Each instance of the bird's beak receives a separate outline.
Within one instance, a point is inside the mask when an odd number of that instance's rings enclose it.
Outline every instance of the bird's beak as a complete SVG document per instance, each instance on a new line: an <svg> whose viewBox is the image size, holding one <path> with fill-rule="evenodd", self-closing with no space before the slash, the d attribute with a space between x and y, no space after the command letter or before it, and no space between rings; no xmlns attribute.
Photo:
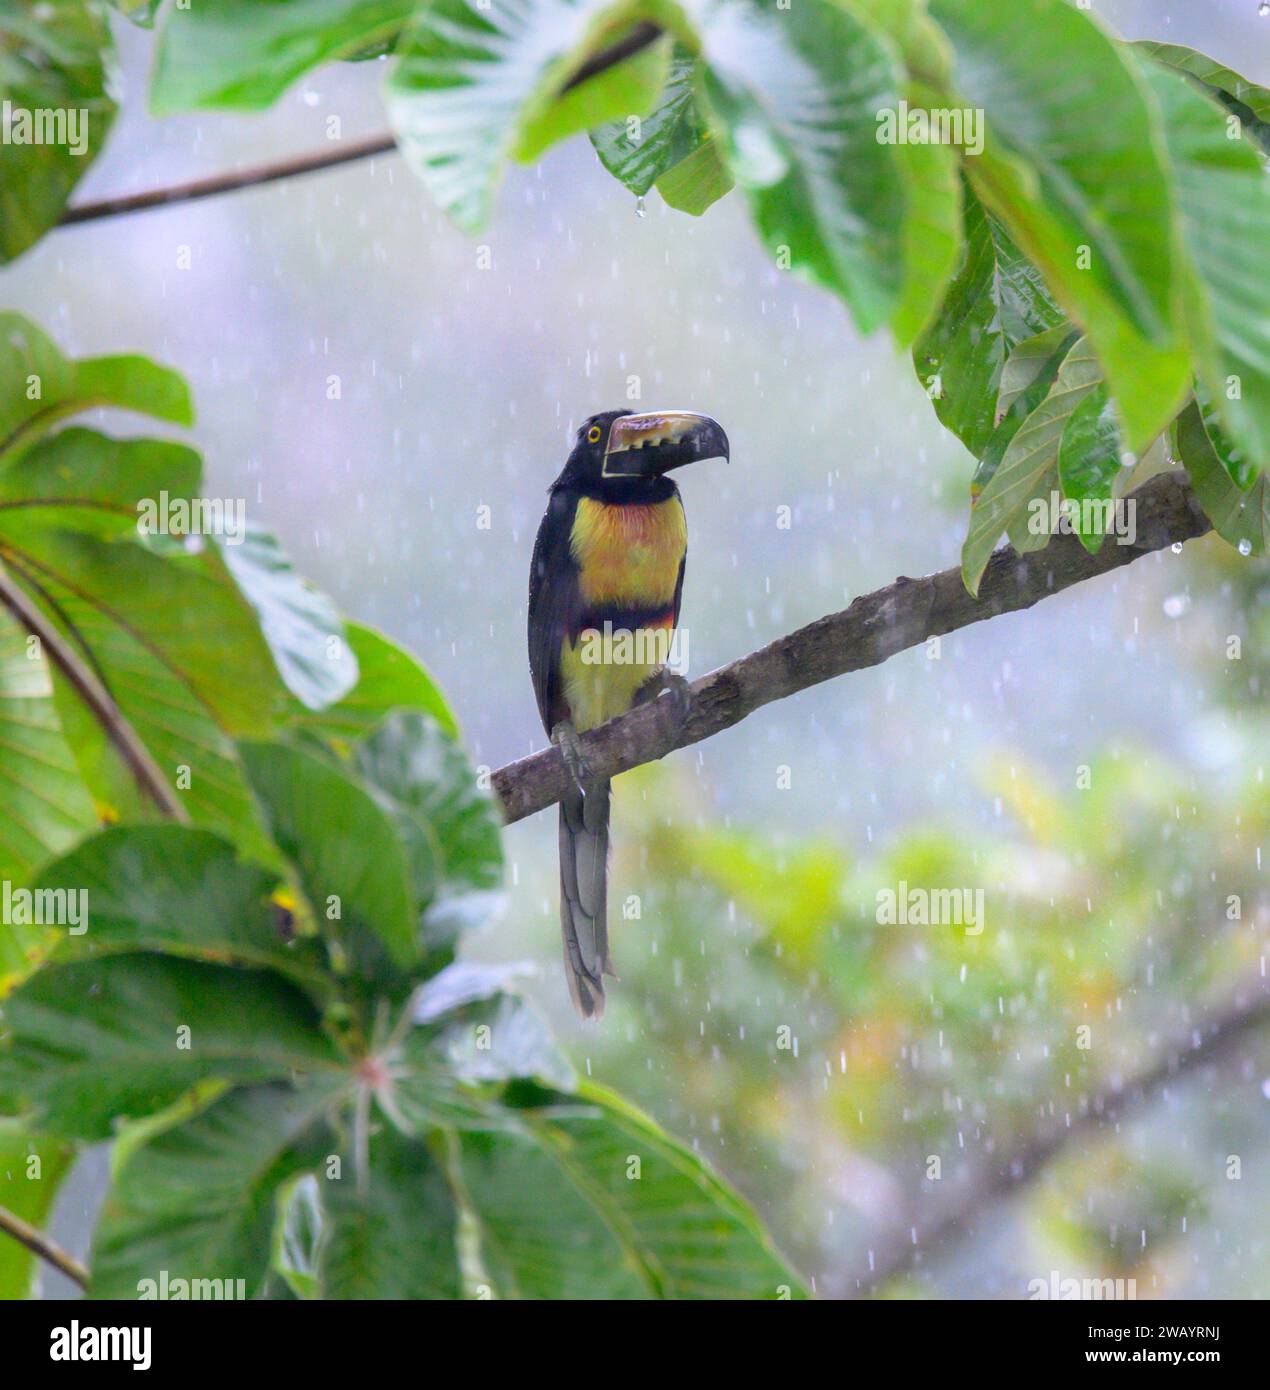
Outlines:
<svg viewBox="0 0 1270 1390"><path fill-rule="evenodd" d="M603 466L603 477L626 477L655 478L672 469L697 461L719 457L729 459L729 442L721 426L710 417L685 411L660 411L621 416L611 425Z"/></svg>

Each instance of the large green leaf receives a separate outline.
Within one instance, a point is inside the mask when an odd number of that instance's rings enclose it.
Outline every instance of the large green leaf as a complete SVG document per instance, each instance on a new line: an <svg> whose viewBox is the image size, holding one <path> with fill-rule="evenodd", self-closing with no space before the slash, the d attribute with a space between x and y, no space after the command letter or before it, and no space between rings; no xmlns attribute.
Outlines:
<svg viewBox="0 0 1270 1390"><path fill-rule="evenodd" d="M654 109L647 117L612 121L590 132L593 146L605 167L639 198L647 194L656 184L670 206L698 215L732 188L732 180L720 158L714 137L697 103L698 64L694 55L683 46L675 48L667 81Z"/></svg>
<svg viewBox="0 0 1270 1390"><path fill-rule="evenodd" d="M294 1072L339 1072L341 1057L320 1030L320 1017L305 996L275 974L149 954L131 954L43 967L5 1002L5 1021L11 1037L0 1055L0 1084L34 1105L42 1131L87 1139L108 1138L115 1120L156 1113L203 1080L262 1081L287 1078Z"/></svg>
<svg viewBox="0 0 1270 1390"><path fill-rule="evenodd" d="M1075 408L1064 427L1058 454L1058 474L1063 497L1076 505L1071 510L1072 527L1087 550L1096 554L1105 537L1107 516L1105 509L1113 500L1117 483L1125 474L1121 459L1120 439L1114 408L1105 385L1101 382Z"/></svg>
<svg viewBox="0 0 1270 1390"><path fill-rule="evenodd" d="M107 1198L94 1239L89 1297L120 1299L173 1296L173 1280L191 1281L185 1296L199 1299L257 1297L267 1276L278 1215L277 1203L281 1187L296 1174L316 1167L335 1150L336 1138L324 1119L339 1096L338 1084L324 1078L295 1087L277 1083L235 1088L189 1121L164 1131L132 1152Z"/></svg>
<svg viewBox="0 0 1270 1390"><path fill-rule="evenodd" d="M0 1205L37 1229L44 1229L51 1213L55 1197L74 1155L74 1146L57 1140L27 1137L16 1124L0 1121ZM0 1301L25 1299L33 1295L39 1273L34 1254L5 1234L0 1234Z"/></svg>
<svg viewBox="0 0 1270 1390"><path fill-rule="evenodd" d="M940 315L913 347L914 364L942 423L956 434L975 457L980 457L997 424L998 392L1006 362L1018 345L1063 323L1063 317L1036 268L1019 252L996 218L987 213L969 188L965 195L965 245L961 264L948 289Z"/></svg>
<svg viewBox="0 0 1270 1390"><path fill-rule="evenodd" d="M1232 481L1229 464L1222 459L1231 450L1213 420L1205 421L1198 404L1192 402L1178 419L1176 426L1177 453L1188 472L1198 500L1218 533L1244 555L1267 555L1270 544L1270 470L1263 470L1252 487L1245 491Z"/></svg>
<svg viewBox="0 0 1270 1390"><path fill-rule="evenodd" d="M437 0L420 10L415 26L402 40L385 95L390 121L405 157L439 203L465 230L476 230L487 221L503 166L509 158L533 158L553 141L574 132L648 111L665 81L668 54L662 43L651 58L647 51L584 82L561 100L560 91L592 52L621 37L637 14L635 0L506 0L489 9L461 0Z"/></svg>
<svg viewBox="0 0 1270 1390"><path fill-rule="evenodd" d="M1244 134L1253 140L1266 154L1270 156L1270 89L1255 84L1205 54L1180 45L1143 40L1134 42L1133 47L1160 64L1185 75L1218 100L1232 114L1238 116Z"/></svg>
<svg viewBox="0 0 1270 1390"><path fill-rule="evenodd" d="M462 1183L478 1222L482 1261L502 1297L569 1299L636 1298L777 1298L802 1295L799 1281L772 1248L747 1208L697 1157L632 1108L597 1087L586 1087L576 1099L560 1096L519 1112L523 1128L512 1132L465 1132L460 1139Z"/></svg>
<svg viewBox="0 0 1270 1390"><path fill-rule="evenodd" d="M1177 308L1186 271L1174 259L1175 217L1158 113L1132 59L1086 15L1061 0L1018 0L1014 4L986 6L974 0L933 0L930 11L953 43L957 102L986 113L987 139L983 154L967 162L975 189L1046 278L1055 295L1083 327L1102 360L1122 418L1128 447L1140 453L1168 422L1185 397L1190 377Z"/></svg>
<svg viewBox="0 0 1270 1390"><path fill-rule="evenodd" d="M1015 433L1003 457L972 507L968 531L962 554L962 574L969 592L976 593L984 569L1001 532L1008 530L1016 549L1040 548L1049 541L1050 531L1033 531L1027 524L1032 519L1031 504L1036 498L1046 498L1058 489L1058 452L1066 423L1078 404L1102 381L1102 369L1087 340L1081 340L1066 354L1053 386Z"/></svg>
<svg viewBox="0 0 1270 1390"><path fill-rule="evenodd" d="M290 939L280 930L278 909L273 901L278 875L237 858L233 845L210 832L172 824L137 827L115 827L90 838L39 876L35 886L52 892L87 893L87 930L76 936L65 935L59 958L79 953L154 951L200 960L272 967L320 997L329 996L332 986L315 939Z"/></svg>
<svg viewBox="0 0 1270 1390"><path fill-rule="evenodd" d="M1223 112L1175 73L1151 71L1148 76L1165 118L1165 129L1176 182L1183 242L1199 278L1190 323L1198 376L1220 415L1226 432L1248 463L1247 486L1270 458L1270 229L1270 182L1253 147L1230 136Z"/></svg>
<svg viewBox="0 0 1270 1390"><path fill-rule="evenodd" d="M0 112L5 128L0 139L0 261L11 261L59 221L70 194L101 148L117 109L109 91L113 83L113 53L107 21L93 0L0 0Z"/></svg>
<svg viewBox="0 0 1270 1390"><path fill-rule="evenodd" d="M863 333L889 320L899 301L904 275L904 187L894 147L879 143L878 113L899 101L898 77L886 47L848 11L826 0L803 0L780 13L753 0L719 0L702 15L708 98L725 138L731 172L745 192L765 248L784 266L843 297Z"/></svg>
<svg viewBox="0 0 1270 1390"><path fill-rule="evenodd" d="M99 676L197 822L233 837L245 850L268 856L231 738L268 733L287 706L278 666L293 663L296 628L271 621L271 633L279 643L277 665L260 629L256 613L230 575L215 545L155 543L138 535L138 523L149 505L188 498L198 482L198 457L179 445L153 440L114 440L93 431L71 428L38 441L23 457L21 467L0 471L0 559ZM54 675L58 710L85 779L100 802L128 815L138 812L137 794L104 737L60 673ZM269 600L271 616L299 584L285 571L274 574Z"/></svg>
<svg viewBox="0 0 1270 1390"><path fill-rule="evenodd" d="M260 110L269 106L301 75L326 61L352 55L396 34L415 8L415 0L217 0L198 3L169 7L159 37L150 93L151 110L157 115L200 109Z"/></svg>
<svg viewBox="0 0 1270 1390"><path fill-rule="evenodd" d="M962 186L956 152L948 145L933 143L906 143L896 147L906 198L904 230L904 281L901 299L892 319L892 330L899 346L908 346L926 327L938 313L942 298L959 264L962 247ZM909 82L903 91L910 110L927 110L939 104L939 94L932 88Z"/></svg>
<svg viewBox="0 0 1270 1390"><path fill-rule="evenodd" d="M973 505L992 478L1021 426L1052 389L1064 360L1081 334L1070 325L1065 323L1022 342L1013 350L1002 372L996 412L997 424L983 448L979 463L972 477L970 490Z"/></svg>
<svg viewBox="0 0 1270 1390"><path fill-rule="evenodd" d="M106 406L134 411L186 426L193 422L193 410L186 382L178 374L143 357L130 355L68 360L42 331L18 313L0 313L0 469L10 466L20 454L63 419L92 408Z"/></svg>
<svg viewBox="0 0 1270 1390"><path fill-rule="evenodd" d="M355 762L364 779L389 798L403 828L414 872L415 896L420 910L423 939L431 948L452 946L463 929L486 919L492 910L491 894L501 885L502 861L499 814L492 796L478 787L476 776L462 749L426 715L405 711L390 716L355 747Z"/></svg>
<svg viewBox="0 0 1270 1390"><path fill-rule="evenodd" d="M404 848L394 820L367 791L323 757L280 744L243 744L242 755L250 780L279 846L295 866L317 923L337 945L375 977L389 961L402 968L410 965L417 955L415 897Z"/></svg>
<svg viewBox="0 0 1270 1390"><path fill-rule="evenodd" d="M5 610L0 610L0 880L22 881L41 862L66 849L97 824L97 816L64 737L54 704L52 683L45 656L40 648ZM9 958L15 928L0 922L0 979L18 963Z"/></svg>
<svg viewBox="0 0 1270 1390"><path fill-rule="evenodd" d="M429 1147L385 1128L370 1140L370 1167L364 1190L359 1192L352 1163L345 1162L340 1180L321 1182L322 1202L326 1218L320 1257L320 1280L324 1297L335 1299L454 1299L460 1294L455 1205L445 1174Z"/></svg>
<svg viewBox="0 0 1270 1390"><path fill-rule="evenodd" d="M380 633L362 625L350 623L345 626L346 638L358 668L357 684L338 702L319 711L297 708L292 717L293 725L343 749L366 733L394 709L415 709L430 715L450 737L457 737L458 730L452 711L430 674L412 655Z"/></svg>
<svg viewBox="0 0 1270 1390"><path fill-rule="evenodd" d="M298 575L272 534L250 523L238 544L222 544L222 554L228 570L257 613L263 633L284 682L308 709L323 709L347 695L357 682L357 661L345 639L344 625L329 597Z"/></svg>

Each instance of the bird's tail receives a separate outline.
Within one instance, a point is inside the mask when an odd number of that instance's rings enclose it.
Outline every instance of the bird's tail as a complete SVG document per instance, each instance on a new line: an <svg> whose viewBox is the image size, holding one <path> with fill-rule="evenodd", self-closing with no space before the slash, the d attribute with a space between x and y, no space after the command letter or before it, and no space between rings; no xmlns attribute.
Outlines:
<svg viewBox="0 0 1270 1390"><path fill-rule="evenodd" d="M609 954L607 932L607 861L609 844L610 782L604 781L585 793L574 787L559 805L559 846L561 877L561 919L566 973L575 1007L582 1018L602 1018L605 1005L602 975L616 976Z"/></svg>

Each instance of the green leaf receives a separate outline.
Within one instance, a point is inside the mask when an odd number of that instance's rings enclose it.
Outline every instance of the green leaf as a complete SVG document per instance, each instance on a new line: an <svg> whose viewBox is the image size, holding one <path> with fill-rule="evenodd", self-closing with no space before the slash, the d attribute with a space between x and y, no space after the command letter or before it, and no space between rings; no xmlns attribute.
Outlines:
<svg viewBox="0 0 1270 1390"><path fill-rule="evenodd" d="M637 196L643 198L656 184L667 204L697 216L732 187L732 180L722 162L707 121L698 108L696 57L682 45L674 50L667 82L652 112L635 126L625 119L612 122L593 130L590 137L603 166Z"/></svg>
<svg viewBox="0 0 1270 1390"><path fill-rule="evenodd" d="M53 689L46 658L7 610L0 610L0 880L20 882L35 868L97 826L92 800L83 784L63 734L52 697ZM19 966L9 955L21 931L10 924L0 923L0 994L5 973Z"/></svg>
<svg viewBox="0 0 1270 1390"><path fill-rule="evenodd" d="M426 715L405 711L390 716L355 747L354 758L360 774L389 799L401 823L406 821L424 942L434 948L452 946L462 931L487 919L494 908L493 895L502 883L501 823L493 797L478 787L476 775L463 750Z"/></svg>
<svg viewBox="0 0 1270 1390"><path fill-rule="evenodd" d="M1197 291L1188 304L1197 375L1220 414L1225 431L1249 463L1247 486L1270 456L1270 208L1270 182L1255 151L1241 140L1230 138L1222 111L1175 74L1152 70L1148 76L1165 117L1165 130L1176 181L1183 242L1198 276Z"/></svg>
<svg viewBox="0 0 1270 1390"><path fill-rule="evenodd" d="M667 206L693 216L699 216L734 188L734 181L720 153L717 140L711 135L690 155L672 167L657 180L656 188Z"/></svg>
<svg viewBox="0 0 1270 1390"><path fill-rule="evenodd" d="M940 420L979 458L997 425L998 392L1006 362L1020 344L1063 324L1063 316L1035 267L1017 249L996 218L987 213L970 189L965 190L965 246L960 266L951 283L938 317L913 348L914 365Z"/></svg>
<svg viewBox="0 0 1270 1390"><path fill-rule="evenodd" d="M403 37L385 95L389 119L404 156L438 202L463 229L473 231L484 225L490 214L499 177L508 158L532 158L556 138L612 119L641 114L653 103L664 79L667 54L659 47L655 70L649 70L647 56L623 63L585 82L558 104L561 89L592 53L624 35L637 11L633 0L505 0L495 9L481 10L463 0L438 0L420 10L414 27Z"/></svg>
<svg viewBox="0 0 1270 1390"><path fill-rule="evenodd" d="M1180 45L1141 40L1133 42L1132 47L1163 66L1186 75L1217 100L1232 114L1238 116L1245 135L1252 140L1265 154L1270 155L1270 90L1250 82L1239 74L1204 54Z"/></svg>
<svg viewBox="0 0 1270 1390"><path fill-rule="evenodd" d="M106 406L133 411L185 426L193 423L193 410L187 386L177 373L135 355L68 360L42 331L18 313L0 313L0 469L10 467L20 453L48 433L54 425L67 417L93 408Z"/></svg>
<svg viewBox="0 0 1270 1390"><path fill-rule="evenodd" d="M565 91L525 124L512 154L520 162L531 163L558 141L616 119L638 117L651 109L662 91L669 73L671 41L664 36L623 61Z"/></svg>
<svg viewBox="0 0 1270 1390"><path fill-rule="evenodd" d="M114 82L113 53L108 25L99 8L88 0L0 0L0 108L6 128L0 141L0 261L12 261L59 221L73 188L92 163L104 141L117 109L108 91Z"/></svg>
<svg viewBox="0 0 1270 1390"><path fill-rule="evenodd" d="M46 1229L59 1188L72 1162L75 1151L72 1145L52 1139L27 1137L14 1126L0 1129L0 1205L36 1229ZM20 1300L35 1296L40 1270L33 1253L5 1234L0 1240L0 1301Z"/></svg>
<svg viewBox="0 0 1270 1390"><path fill-rule="evenodd" d="M342 1059L320 1030L320 1016L303 994L274 974L148 954L132 954L43 967L6 1002L7 1048L0 1052L0 1083L31 1102L44 1132L87 1139L107 1139L115 1120L154 1114L206 1078L245 1082L285 1079L294 1072L333 1073Z"/></svg>
<svg viewBox="0 0 1270 1390"><path fill-rule="evenodd" d="M1070 509L1071 524L1089 553L1097 553L1104 540L1108 515L1105 508L1112 503L1117 480L1123 476L1120 439L1114 408L1104 383L1099 384L1078 405L1067 420L1059 445L1058 470L1062 496L1079 505Z"/></svg>
<svg viewBox="0 0 1270 1390"><path fill-rule="evenodd" d="M1022 424L1008 446L1001 461L971 509L970 522L962 554L962 575L968 591L977 595L980 578L999 536L1008 529L1016 549L1035 549L1048 543L1050 530L1033 531L1028 524L1032 518L1031 503L1038 498L1047 498L1058 486L1058 452L1065 425L1075 407L1102 381L1102 369L1087 340L1081 339L1064 358L1053 387Z"/></svg>
<svg viewBox="0 0 1270 1390"><path fill-rule="evenodd" d="M159 36L150 93L151 111L155 116L204 109L255 111L267 108L300 76L325 62L354 54L394 36L416 7L413 0L261 0L202 0L185 8L169 7Z"/></svg>
<svg viewBox="0 0 1270 1390"><path fill-rule="evenodd" d="M344 1176L338 1181L322 1180L321 1191L327 1229L320 1253L320 1281L325 1299L455 1299L461 1291L457 1251L455 1205L443 1170L426 1146L385 1128L371 1138L369 1178L366 1191L359 1194L351 1163L344 1163Z"/></svg>
<svg viewBox="0 0 1270 1390"><path fill-rule="evenodd" d="M292 721L296 727L309 732L343 750L350 743L365 734L394 709L414 709L430 715L449 736L458 737L458 727L448 703L428 672L413 656L375 630L351 622L345 626L345 635L358 669L358 682L344 698L318 712L297 708Z"/></svg>
<svg viewBox="0 0 1270 1390"><path fill-rule="evenodd" d="M87 659L198 822L232 837L247 851L269 856L236 756L231 736L267 734L284 707L285 691L253 611L230 576L215 547L155 549L137 537L121 542L137 523L141 489L168 489L179 498L197 476L197 458L177 445L145 440L116 441L88 430L68 429L33 446L19 468L0 475L0 560ZM100 801L134 810L136 794L119 774L117 759L59 672L54 683L59 713L83 775Z"/></svg>
<svg viewBox="0 0 1270 1390"><path fill-rule="evenodd" d="M335 1136L324 1120L338 1097L336 1085L327 1079L301 1085L267 1084L234 1089L186 1123L171 1127L141 1146L128 1158L108 1197L94 1238L89 1296L108 1300L186 1296L199 1299L257 1297L269 1271L281 1187L298 1173L317 1166L335 1149ZM189 1281L184 1292L174 1281Z"/></svg>
<svg viewBox="0 0 1270 1390"><path fill-rule="evenodd" d="M357 661L345 640L344 624L330 599L297 574L272 533L248 524L239 543L221 542L221 551L228 570L259 617L262 631L284 683L308 709L323 709L347 695L357 682Z"/></svg>
<svg viewBox="0 0 1270 1390"><path fill-rule="evenodd" d="M938 312L943 295L959 265L962 246L962 187L956 153L951 147L935 142L897 144L896 149L906 200L904 227L904 277L902 297L891 321L898 346L906 346L920 335ZM903 91L911 110L926 110L941 103L937 90L910 82Z"/></svg>
<svg viewBox="0 0 1270 1390"><path fill-rule="evenodd" d="M463 1186L478 1221L482 1259L501 1297L553 1299L654 1298L775 1298L803 1296L800 1282L772 1248L748 1209L699 1159L637 1111L597 1087L587 1086L575 1101L561 1095L520 1112L522 1131L461 1134L459 1163Z"/></svg>
<svg viewBox="0 0 1270 1390"><path fill-rule="evenodd" d="M320 1296L318 1258L324 1225L319 1180L310 1172L294 1180L281 1196L281 1218L275 1232L272 1268L297 1299L314 1299Z"/></svg>
<svg viewBox="0 0 1270 1390"><path fill-rule="evenodd" d="M250 743L240 749L253 790L261 802L276 841L296 869L318 925L369 975L377 979L388 960L404 968L416 958L416 907L404 848L393 819L363 787L321 757L280 744Z"/></svg>
<svg viewBox="0 0 1270 1390"><path fill-rule="evenodd" d="M34 886L55 893L85 892L88 912L82 935L65 934L58 958L81 953L153 951L200 960L272 967L321 998L332 989L314 940L288 940L279 929L278 910L272 898L279 876L238 858L232 845L207 831L165 823L146 827L115 827L95 835L42 873Z"/></svg>
<svg viewBox="0 0 1270 1390"><path fill-rule="evenodd" d="M1218 533L1244 555L1266 555L1270 532L1270 472L1264 470L1250 489L1245 492L1232 481L1230 471L1222 456L1230 447L1220 434L1214 420L1205 421L1197 404L1193 401L1179 418L1176 427L1177 452L1188 472L1198 500Z"/></svg>
<svg viewBox="0 0 1270 1390"><path fill-rule="evenodd" d="M827 0L802 0L787 12L763 7L755 0L719 0L703 15L707 97L724 137L730 170L745 192L765 248L798 275L843 297L861 331L868 332L890 319L900 299L904 270L904 188L894 147L879 143L878 113L898 102L898 79L887 49L850 13Z"/></svg>
<svg viewBox="0 0 1270 1390"><path fill-rule="evenodd" d="M1129 56L1085 15L1061 0L1022 0L1007 6L983 6L975 0L932 0L931 12L949 37L954 51L958 102L986 113L987 137L984 152L966 163L976 191L1046 278L1055 295L1086 332L1100 356L1124 423L1127 446L1140 453L1169 421L1185 397L1190 377L1175 305L1186 271L1174 261L1175 216L1157 111Z"/></svg>

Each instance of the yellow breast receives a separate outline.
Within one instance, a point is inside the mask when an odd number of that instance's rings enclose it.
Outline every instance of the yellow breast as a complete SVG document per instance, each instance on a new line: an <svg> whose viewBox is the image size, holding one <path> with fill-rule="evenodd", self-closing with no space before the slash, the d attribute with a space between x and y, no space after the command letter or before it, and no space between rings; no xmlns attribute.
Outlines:
<svg viewBox="0 0 1270 1390"><path fill-rule="evenodd" d="M645 505L615 505L588 498L579 499L570 543L574 560L578 564L581 595L587 605L623 605L639 609L671 604L687 542L686 520L680 498L674 496L663 502Z"/></svg>

